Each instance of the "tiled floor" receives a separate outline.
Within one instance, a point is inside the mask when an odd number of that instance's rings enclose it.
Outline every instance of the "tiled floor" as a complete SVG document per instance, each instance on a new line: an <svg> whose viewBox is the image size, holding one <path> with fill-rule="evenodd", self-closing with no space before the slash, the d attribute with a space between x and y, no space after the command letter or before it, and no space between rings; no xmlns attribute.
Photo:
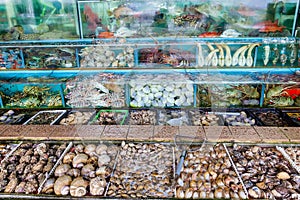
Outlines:
<svg viewBox="0 0 300 200"><path fill-rule="evenodd" d="M176 136L180 136L182 140L187 140L195 142L206 140L210 142L232 142L255 143L263 142L264 143L300 143L300 127L264 127L256 126L252 127L212 126L203 127L197 126L179 126L128 125L109 125L105 126L97 125L78 125L74 126L54 125L0 125L0 140L17 140L21 139L32 140L109 140L153 141L168 142L173 142Z"/></svg>

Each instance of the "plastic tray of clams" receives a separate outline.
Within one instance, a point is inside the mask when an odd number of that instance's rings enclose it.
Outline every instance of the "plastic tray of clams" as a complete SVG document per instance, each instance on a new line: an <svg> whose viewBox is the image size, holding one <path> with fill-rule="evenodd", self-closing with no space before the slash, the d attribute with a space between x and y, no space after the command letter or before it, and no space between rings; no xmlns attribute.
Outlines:
<svg viewBox="0 0 300 200"><path fill-rule="evenodd" d="M24 141L20 142L4 143L0 145L1 164L0 173L0 197L19 198L41 197L52 198L91 197L134 198L183 198L206 199L296 199L300 194L299 146L295 145L288 146L236 144L207 143L197 144L151 143L112 142L106 141L58 142L29 142Z"/></svg>
<svg viewBox="0 0 300 200"><path fill-rule="evenodd" d="M282 146L259 144L252 145L248 144L220 144L204 143L200 146L191 146L183 150L184 154L182 165L178 164L176 172L175 195L176 198L211 199L297 199L300 195L299 147L295 146L286 147Z"/></svg>

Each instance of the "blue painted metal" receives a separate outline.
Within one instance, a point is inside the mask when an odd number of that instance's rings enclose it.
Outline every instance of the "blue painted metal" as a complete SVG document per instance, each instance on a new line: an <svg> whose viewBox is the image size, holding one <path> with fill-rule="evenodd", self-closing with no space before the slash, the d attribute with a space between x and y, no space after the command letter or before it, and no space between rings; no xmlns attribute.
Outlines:
<svg viewBox="0 0 300 200"><path fill-rule="evenodd" d="M3 108L4 108L3 101L2 100L2 96L0 94L0 107Z"/></svg>
<svg viewBox="0 0 300 200"><path fill-rule="evenodd" d="M266 88L266 85L264 84L262 84L262 87L260 101L260 107L263 107L264 97L265 92Z"/></svg>
<svg viewBox="0 0 300 200"><path fill-rule="evenodd" d="M25 68L25 61L23 51L23 49L20 49L20 55L22 62L21 68Z"/></svg>
<svg viewBox="0 0 300 200"><path fill-rule="evenodd" d="M66 107L64 95L63 86L61 83L60 86L59 90L62 102L62 106L65 107Z"/></svg>

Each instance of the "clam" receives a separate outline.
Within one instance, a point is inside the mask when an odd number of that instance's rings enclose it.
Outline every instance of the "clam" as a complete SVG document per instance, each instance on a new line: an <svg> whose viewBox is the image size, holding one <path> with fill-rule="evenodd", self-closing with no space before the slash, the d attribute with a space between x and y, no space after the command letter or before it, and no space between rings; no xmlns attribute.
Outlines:
<svg viewBox="0 0 300 200"><path fill-rule="evenodd" d="M90 180L90 184L89 185L90 189L90 193L93 195L103 195L105 188L107 184L107 183L104 177L98 176Z"/></svg>
<svg viewBox="0 0 300 200"><path fill-rule="evenodd" d="M176 197L179 198L185 198L185 194L184 190L180 187L176 189Z"/></svg>
<svg viewBox="0 0 300 200"><path fill-rule="evenodd" d="M193 189L191 188L189 188L185 191L184 198L188 198L186 199L192 198L193 194Z"/></svg>
<svg viewBox="0 0 300 200"><path fill-rule="evenodd" d="M60 165L56 168L54 173L56 177L59 177L65 175L71 168L72 167L68 164L62 164Z"/></svg>
<svg viewBox="0 0 300 200"><path fill-rule="evenodd" d="M77 154L73 159L72 164L74 168L80 168L84 166L84 164L86 164L88 160L88 155L81 153Z"/></svg>
<svg viewBox="0 0 300 200"><path fill-rule="evenodd" d="M280 172L277 174L277 178L283 180L285 180L290 179L290 175L286 172Z"/></svg>
<svg viewBox="0 0 300 200"><path fill-rule="evenodd" d="M72 181L72 178L71 177L67 175L62 175L64 176L61 176L55 181L54 186L54 191L56 195L68 195L70 190L70 185Z"/></svg>
<svg viewBox="0 0 300 200"><path fill-rule="evenodd" d="M86 190L87 186L89 185L88 181L84 180L83 177L77 177L71 182L70 187L70 192L71 196L77 197L81 197L85 195L87 191Z"/></svg>

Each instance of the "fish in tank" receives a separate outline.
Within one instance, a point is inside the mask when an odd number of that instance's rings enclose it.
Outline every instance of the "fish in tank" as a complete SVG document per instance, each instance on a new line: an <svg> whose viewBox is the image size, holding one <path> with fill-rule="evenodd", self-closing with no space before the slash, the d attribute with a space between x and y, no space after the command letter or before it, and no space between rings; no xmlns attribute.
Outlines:
<svg viewBox="0 0 300 200"><path fill-rule="evenodd" d="M1 4L2 10L5 9L7 17L8 26L4 27L1 27L2 36L2 40L34 40L55 39L59 39L78 38L78 34L76 30L77 24L76 4L75 0L14 0L10 0L12 1L7 1L3 4Z"/></svg>

